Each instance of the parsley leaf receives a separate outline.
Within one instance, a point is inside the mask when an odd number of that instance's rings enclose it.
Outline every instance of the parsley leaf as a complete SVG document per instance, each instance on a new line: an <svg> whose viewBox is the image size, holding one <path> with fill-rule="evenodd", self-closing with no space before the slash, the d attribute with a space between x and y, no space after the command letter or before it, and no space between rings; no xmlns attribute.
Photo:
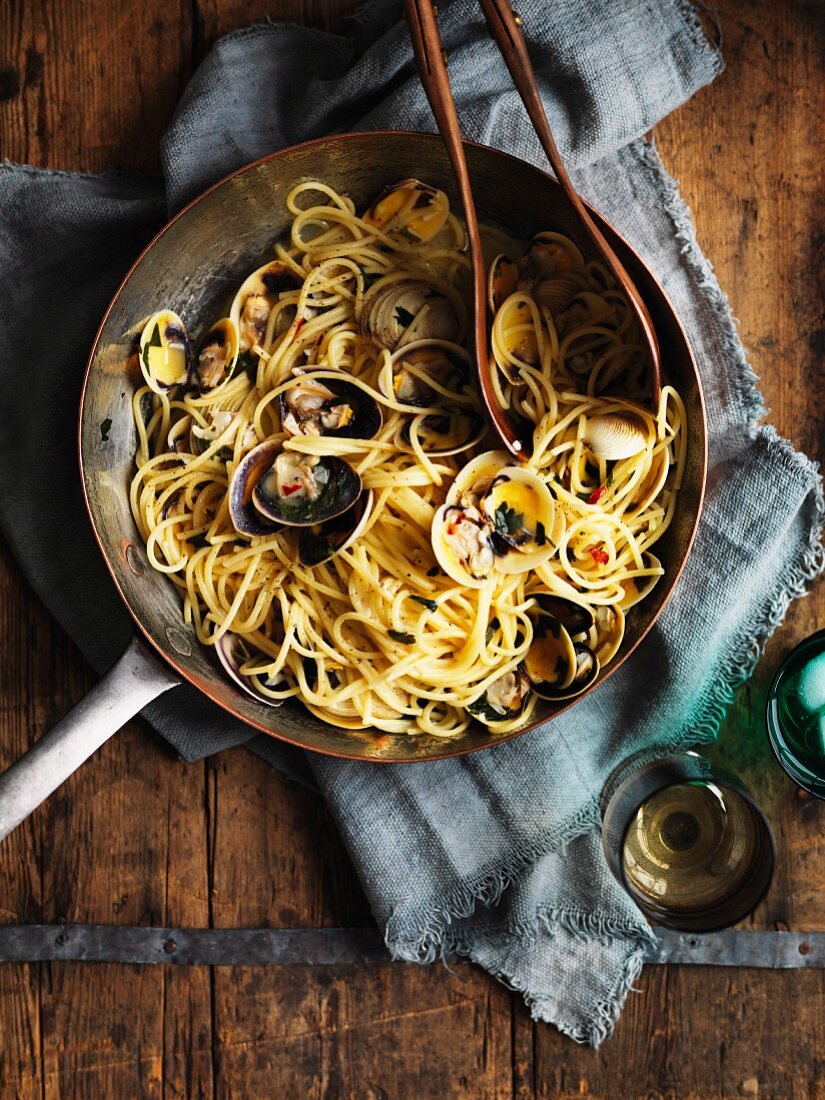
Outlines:
<svg viewBox="0 0 825 1100"><path fill-rule="evenodd" d="M500 627L500 620L495 616L489 623L487 628L485 642L489 644L496 632Z"/></svg>
<svg viewBox="0 0 825 1100"><path fill-rule="evenodd" d="M546 541L546 533L544 524L538 521L536 529L535 541L538 546L543 546Z"/></svg>
<svg viewBox="0 0 825 1100"><path fill-rule="evenodd" d="M411 596L411 598L430 610L435 611L438 607L438 603L434 600L416 595Z"/></svg>
<svg viewBox="0 0 825 1100"><path fill-rule="evenodd" d="M427 570L427 577L433 577L438 575L440 571L438 566L434 566Z"/></svg>
<svg viewBox="0 0 825 1100"><path fill-rule="evenodd" d="M505 536L514 534L524 527L524 514L516 512L515 509L508 506L506 502L502 502L496 510L494 519L496 531Z"/></svg>
<svg viewBox="0 0 825 1100"><path fill-rule="evenodd" d="M412 644L415 640L415 636L412 634L399 631L389 628L388 633L391 638L396 641L405 644Z"/></svg>
<svg viewBox="0 0 825 1100"><path fill-rule="evenodd" d="M109 432L112 426L112 419L107 417L100 423L101 441L106 443L109 439Z"/></svg>

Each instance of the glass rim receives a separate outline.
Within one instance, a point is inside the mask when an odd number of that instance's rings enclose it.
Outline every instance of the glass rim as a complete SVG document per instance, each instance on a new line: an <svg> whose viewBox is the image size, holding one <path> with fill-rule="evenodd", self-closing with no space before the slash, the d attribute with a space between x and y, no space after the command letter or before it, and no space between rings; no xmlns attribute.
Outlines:
<svg viewBox="0 0 825 1100"><path fill-rule="evenodd" d="M784 758L779 748L774 717L771 711L771 705L775 698L778 685L789 664L800 650L820 641L825 643L825 627L799 641L785 656L773 674L768 689L765 702L765 720L768 742L776 760L784 772L797 786L818 800L825 801L825 773L821 782L822 793L814 789L810 781L805 779L793 766L793 762Z"/></svg>

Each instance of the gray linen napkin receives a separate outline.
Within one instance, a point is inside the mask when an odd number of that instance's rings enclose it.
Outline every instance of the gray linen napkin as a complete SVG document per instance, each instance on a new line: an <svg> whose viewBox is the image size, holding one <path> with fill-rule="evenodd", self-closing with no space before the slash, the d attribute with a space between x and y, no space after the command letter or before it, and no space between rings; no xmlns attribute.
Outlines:
<svg viewBox="0 0 825 1100"><path fill-rule="evenodd" d="M711 471L704 515L693 554L668 608L636 654L596 693L545 728L479 755L412 767L363 765L302 755L251 732L184 686L145 712L154 726L189 759L246 740L276 766L307 778L306 759L330 804L390 947L399 958L427 961L453 950L466 955L522 993L534 1013L579 1040L597 1043L609 1033L639 967L650 930L605 868L597 833L597 797L613 765L642 747L681 747L712 739L731 695L752 669L764 641L823 563L820 535L825 507L815 466L757 421L764 411L724 297L697 245L687 210L644 133L722 69L686 0L521 0L519 7L554 130L580 189L648 260L683 320L699 363L708 403ZM110 666L129 636L129 624L99 561L82 508L73 450L74 418L83 366L99 317L122 272L162 220L164 195L173 211L220 175L280 146L334 130L434 127L412 67L407 36L398 22L399 0L372 0L347 39L278 24L251 28L219 41L191 81L163 143L164 187L123 177L82 177L7 166L0 174L0 333L5 348L26 348L26 385L20 386L20 358L0 359L8 399L0 427L0 526L38 592L98 669ZM542 164L542 155L472 0L442 4L440 21L465 135ZM40 318L43 286L70 286L72 293L50 297L49 319L31 342L32 318Z"/></svg>

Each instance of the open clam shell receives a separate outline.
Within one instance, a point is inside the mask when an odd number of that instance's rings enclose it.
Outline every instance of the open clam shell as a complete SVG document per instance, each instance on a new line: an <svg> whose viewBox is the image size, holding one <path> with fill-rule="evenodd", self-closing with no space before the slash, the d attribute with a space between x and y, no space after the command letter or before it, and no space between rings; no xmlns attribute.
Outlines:
<svg viewBox="0 0 825 1100"><path fill-rule="evenodd" d="M557 698L559 694L570 688L578 671L575 647L569 633L556 617L543 612L533 617L533 638L529 649L523 661L523 668L534 692L542 698Z"/></svg>
<svg viewBox="0 0 825 1100"><path fill-rule="evenodd" d="M573 242L563 235L550 231L538 233L523 255L519 258L518 265L521 287L528 290L541 280L556 278L568 273L584 275L586 267L582 254Z"/></svg>
<svg viewBox="0 0 825 1100"><path fill-rule="evenodd" d="M272 698L256 689L257 676L248 676L241 673L240 668L257 655L255 650L237 634L225 633L214 643L217 657L227 674L242 690L260 702L272 707L280 707L285 700ZM275 691L287 691L290 685L285 678L281 677L273 682L263 681L266 687Z"/></svg>
<svg viewBox="0 0 825 1100"><path fill-rule="evenodd" d="M597 608L595 614L595 637L591 645L599 662L600 667L604 667L611 661L618 651L624 636L625 626L625 615L621 607L616 605L602 605Z"/></svg>
<svg viewBox="0 0 825 1100"><path fill-rule="evenodd" d="M454 341L460 336L460 324L451 302L433 287L422 281L400 281L392 275L376 282L365 298L361 318L361 326L364 336L374 344L392 350L400 345L426 339Z"/></svg>
<svg viewBox="0 0 825 1100"><path fill-rule="evenodd" d="M377 402L360 387L348 381L316 376L310 372L299 376L297 383L281 393L278 398L282 428L291 435L320 435L343 438L371 439L379 432L383 421L382 411Z"/></svg>
<svg viewBox="0 0 825 1100"><path fill-rule="evenodd" d="M424 242L430 240L444 227L449 211L449 201L445 193L417 179L406 179L388 187L363 216L363 221L390 236L399 236L411 242Z"/></svg>
<svg viewBox="0 0 825 1100"><path fill-rule="evenodd" d="M176 453L181 452L191 452L190 433L192 423L192 419L191 415L185 415L175 422L171 427L167 436L167 446L169 450Z"/></svg>
<svg viewBox="0 0 825 1100"><path fill-rule="evenodd" d="M577 328L585 325L614 326L618 320L618 316L612 305L602 297L590 291L577 292L565 310L558 313L555 318L556 326L560 335L565 336ZM583 365L578 368L574 357L568 359L568 364L574 372L587 373L589 366L587 360L583 357Z"/></svg>
<svg viewBox="0 0 825 1100"><path fill-rule="evenodd" d="M288 526L307 527L329 520L352 507L362 490L361 478L347 462L334 456L312 456L293 451L281 451L252 488L252 504L265 519Z"/></svg>
<svg viewBox="0 0 825 1100"><path fill-rule="evenodd" d="M468 374L468 365L454 345L444 341L422 340L405 345L390 357L390 371L383 371L379 381L380 391L402 404L414 408L445 404L446 399L439 391L433 388L434 384L451 393L458 393L466 381Z"/></svg>
<svg viewBox="0 0 825 1100"><path fill-rule="evenodd" d="M231 377L237 363L239 352L239 342L237 324L230 318L222 318L211 327L199 344L195 372L199 388L202 393L212 390Z"/></svg>
<svg viewBox="0 0 825 1100"><path fill-rule="evenodd" d="M280 260L274 260L257 269L244 281L236 294L228 315L237 328L240 352L250 351L255 344L260 345L265 336L268 320L273 307L282 293L294 290L302 285L302 280L289 265Z"/></svg>
<svg viewBox="0 0 825 1100"><path fill-rule="evenodd" d="M143 328L139 344L139 359L142 373L149 387L158 394L163 394L175 386L186 383L189 378L190 369L188 337L183 322L177 314L169 310L162 310L152 315Z"/></svg>
<svg viewBox="0 0 825 1100"><path fill-rule="evenodd" d="M250 450L238 464L230 480L228 499L230 519L236 531L240 534L255 537L267 537L282 528L282 523L262 516L254 506L252 498L254 489L261 478L273 465L280 450L278 445L270 441L265 441Z"/></svg>
<svg viewBox="0 0 825 1100"><path fill-rule="evenodd" d="M618 606L625 612L636 604L647 597L665 572L661 563L655 555L647 551L642 554L644 568L650 571L643 575L624 580L620 583L625 593Z"/></svg>
<svg viewBox="0 0 825 1100"><path fill-rule="evenodd" d="M529 300L523 293L510 298L503 304L496 317L494 333L493 350L496 364L511 384L517 386L525 384L522 372L524 367L538 367L540 360L540 351L535 316Z"/></svg>
<svg viewBox="0 0 825 1100"><path fill-rule="evenodd" d="M498 554L496 568L503 573L520 573L533 569L547 561L555 553L556 545L552 540L556 525L556 503L545 482L532 471L521 467L508 466L498 471L481 502L481 509L493 529L493 544Z"/></svg>
<svg viewBox="0 0 825 1100"><path fill-rule="evenodd" d="M647 438L637 418L632 413L612 413L588 418L582 437L585 444L595 456L608 460L620 460L632 457L642 451L646 447Z"/></svg>
<svg viewBox="0 0 825 1100"><path fill-rule="evenodd" d="M362 533L371 515L374 503L374 492L370 490L361 493L355 503L346 511L320 524L301 528L298 540L298 553L301 564L310 567L323 563L351 545Z"/></svg>
<svg viewBox="0 0 825 1100"><path fill-rule="evenodd" d="M491 684L481 696L467 707L468 712L485 724L505 721L514 718L523 710L531 689L529 680L522 668L518 667L510 672L506 672Z"/></svg>
<svg viewBox="0 0 825 1100"><path fill-rule="evenodd" d="M585 640L595 625L597 617L591 609L585 605L550 592L533 592L532 595L536 603L535 616L548 615L558 620L568 633L573 641Z"/></svg>
<svg viewBox="0 0 825 1100"><path fill-rule="evenodd" d="M197 455L204 453L232 424L236 414L229 410L210 409L206 411L207 426L202 426L192 418L190 427L189 448L191 453ZM231 447L232 440L228 439L226 445Z"/></svg>
<svg viewBox="0 0 825 1100"><path fill-rule="evenodd" d="M489 490L491 484L500 471L511 464L512 458L509 452L502 450L491 450L478 455L460 470L447 494L446 500L448 504L457 504L478 506L482 498Z"/></svg>
<svg viewBox="0 0 825 1100"><path fill-rule="evenodd" d="M493 547L492 528L484 515L474 506L464 507L445 502L436 512L432 522L431 535L433 551L437 561L446 574L458 583L473 588L483 587L494 576L496 564L496 553Z"/></svg>
<svg viewBox="0 0 825 1100"><path fill-rule="evenodd" d="M549 701L560 701L572 698L582 693L594 683L600 672L600 663L592 649L584 643L574 642L573 646L575 658L575 669L570 683L565 687L554 687L550 685L544 685L542 689L543 693L541 697ZM534 683L533 689L538 695L539 691Z"/></svg>

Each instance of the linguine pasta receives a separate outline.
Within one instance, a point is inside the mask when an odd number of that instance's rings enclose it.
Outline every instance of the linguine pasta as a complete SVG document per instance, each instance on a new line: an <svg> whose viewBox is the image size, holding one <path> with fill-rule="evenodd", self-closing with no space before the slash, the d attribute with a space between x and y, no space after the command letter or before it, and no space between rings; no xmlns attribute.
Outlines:
<svg viewBox="0 0 825 1100"><path fill-rule="evenodd" d="M289 240L276 245L274 260L244 281L225 318L210 329L193 355L182 320L168 310L152 316L143 329L139 355L146 382L132 399L138 440L130 503L151 564L179 588L185 619L243 689L274 705L293 697L334 726L456 738L477 718L502 733L528 722L539 697L565 699L585 688L621 646L625 612L646 595L663 571L651 550L671 523L685 459L685 410L678 393L665 385L655 415L644 407L646 360L632 312L600 264L584 260L571 240L554 233L540 234L517 263L500 256L490 265L491 343L500 402L534 425L532 454L520 473L487 435L467 353L469 272L465 232L442 193L411 180L396 186L360 215L348 197L315 180L295 187L286 200L293 219Z"/></svg>

